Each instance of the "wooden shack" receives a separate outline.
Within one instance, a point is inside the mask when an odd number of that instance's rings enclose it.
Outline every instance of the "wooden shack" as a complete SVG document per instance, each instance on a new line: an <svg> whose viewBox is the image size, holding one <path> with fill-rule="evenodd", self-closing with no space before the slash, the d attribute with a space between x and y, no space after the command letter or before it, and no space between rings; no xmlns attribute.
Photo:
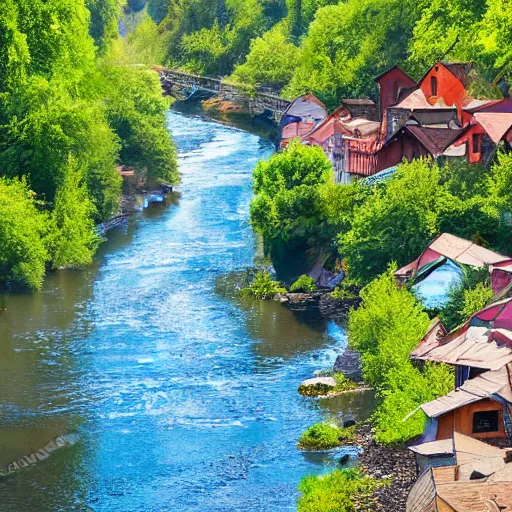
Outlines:
<svg viewBox="0 0 512 512"><path fill-rule="evenodd" d="M460 434L456 434L448 442L452 447L453 460L448 461L448 465L439 467L427 466L409 492L406 505L406 512L512 512L512 465L508 451L495 447Z"/></svg>
<svg viewBox="0 0 512 512"><path fill-rule="evenodd" d="M462 386L444 396L425 404L420 407L430 420L426 434L436 440L452 439L455 433L460 433L473 438L489 440L500 444L509 445L512 438L512 427L511 418L512 408L511 365L506 365L498 370L485 372L472 379L467 380Z"/></svg>

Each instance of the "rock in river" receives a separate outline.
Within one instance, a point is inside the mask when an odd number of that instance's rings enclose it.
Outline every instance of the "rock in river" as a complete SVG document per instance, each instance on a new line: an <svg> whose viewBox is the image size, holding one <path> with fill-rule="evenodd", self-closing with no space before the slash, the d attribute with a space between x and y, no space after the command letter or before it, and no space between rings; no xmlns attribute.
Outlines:
<svg viewBox="0 0 512 512"><path fill-rule="evenodd" d="M336 388L337 384L336 380L332 377L317 377L315 378L308 379L302 382L298 389L299 393L306 396L315 396L324 395L332 391Z"/></svg>

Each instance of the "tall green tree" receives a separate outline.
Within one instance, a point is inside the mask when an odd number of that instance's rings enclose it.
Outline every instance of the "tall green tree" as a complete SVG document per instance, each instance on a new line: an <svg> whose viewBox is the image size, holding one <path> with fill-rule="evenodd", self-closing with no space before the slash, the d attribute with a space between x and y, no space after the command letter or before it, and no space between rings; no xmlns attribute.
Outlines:
<svg viewBox="0 0 512 512"><path fill-rule="evenodd" d="M35 194L31 192L24 180L0 178L0 282L5 282L38 290L42 284L45 271L45 266L48 256L45 244L45 240L48 230L48 219L46 214L40 212L35 200Z"/></svg>
<svg viewBox="0 0 512 512"><path fill-rule="evenodd" d="M84 179L84 170L79 168L74 160L70 158L64 170L64 179L57 192L55 200L55 205L51 215L51 221L52 233L50 237L49 250L53 268L68 267L82 267L91 263L96 249L98 245L99 239L95 232L94 216L95 212L95 207L88 194Z"/></svg>
<svg viewBox="0 0 512 512"><path fill-rule="evenodd" d="M319 8L302 43L299 64L289 85L285 90L287 97L295 97L308 92L312 92L331 108L338 106L342 97L376 96L376 87L372 79L375 75L405 60L407 56L407 45L420 12L417 3L394 0L384 3L380 0L350 0L334 5Z"/></svg>

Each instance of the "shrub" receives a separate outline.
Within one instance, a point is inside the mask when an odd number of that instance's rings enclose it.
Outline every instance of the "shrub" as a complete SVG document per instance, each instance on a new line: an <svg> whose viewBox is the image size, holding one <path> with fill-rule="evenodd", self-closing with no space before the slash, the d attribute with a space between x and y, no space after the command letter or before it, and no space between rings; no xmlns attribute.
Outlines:
<svg viewBox="0 0 512 512"><path fill-rule="evenodd" d="M488 269L474 269L467 267L463 267L463 275L462 280L451 287L448 293L449 301L440 312L439 316L445 327L449 330L453 329L464 322L473 314L487 305L493 296Z"/></svg>
<svg viewBox="0 0 512 512"><path fill-rule="evenodd" d="M279 293L286 293L286 289L281 286L279 282L273 280L270 274L265 271L259 271L256 275L250 285L242 290L242 295L248 296L260 299L270 299Z"/></svg>
<svg viewBox="0 0 512 512"><path fill-rule="evenodd" d="M361 291L362 305L357 309L350 312L348 325L349 343L356 349L362 352L363 374L367 383L374 387L381 402L374 416L377 440L387 443L403 442L421 433L423 429L424 417L421 412L403 421L406 416L423 403L443 395L453 389L453 372L448 366L428 364L421 370L413 366L409 358L410 352L424 335L430 322L429 318L416 298L405 288L396 288L393 272L396 267L390 267L387 272L373 281Z"/></svg>
<svg viewBox="0 0 512 512"><path fill-rule="evenodd" d="M48 227L48 217L38 211L34 198L35 194L29 190L25 181L11 180L0 177L0 281L8 282L38 290L42 284L45 271L45 264L47 257L44 240Z"/></svg>
<svg viewBox="0 0 512 512"><path fill-rule="evenodd" d="M334 425L326 423L317 423L306 430L299 439L298 443L298 447L303 450L329 450L355 440L355 427L350 427L346 429L340 428Z"/></svg>
<svg viewBox="0 0 512 512"><path fill-rule="evenodd" d="M310 277L306 275L302 275L291 285L290 290L292 292L304 292L309 293L317 290L317 288L314 280Z"/></svg>
<svg viewBox="0 0 512 512"><path fill-rule="evenodd" d="M337 385L336 386L335 391L346 391L354 389L358 387L358 385L344 375L343 373L339 372L335 372L334 374L333 372L333 377L336 381Z"/></svg>
<svg viewBox="0 0 512 512"><path fill-rule="evenodd" d="M348 288L344 287L340 285L341 286L337 286L330 294L330 296L333 300L342 301L349 300L353 300L357 298L356 294L355 294Z"/></svg>
<svg viewBox="0 0 512 512"><path fill-rule="evenodd" d="M336 470L326 475L305 477L299 485L300 497L298 501L298 512L352 512L356 510L361 510L360 506L371 498L374 490L380 486L385 485L383 481L379 482L367 476L359 469L348 469L344 470Z"/></svg>

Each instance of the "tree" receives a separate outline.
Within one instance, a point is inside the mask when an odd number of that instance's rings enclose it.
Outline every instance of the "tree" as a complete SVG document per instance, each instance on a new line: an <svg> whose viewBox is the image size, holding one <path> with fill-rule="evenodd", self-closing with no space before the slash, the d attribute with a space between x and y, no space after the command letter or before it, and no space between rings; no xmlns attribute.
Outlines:
<svg viewBox="0 0 512 512"><path fill-rule="evenodd" d="M166 114L169 104L168 99L162 96L159 78L157 74L144 68L132 67L117 67L107 66L102 69L104 85L103 93L107 102L106 113L109 123L121 141L120 159L124 164L133 166L141 177L146 180L148 186L161 182L176 184L180 179L177 167L175 146L166 127Z"/></svg>
<svg viewBox="0 0 512 512"><path fill-rule="evenodd" d="M318 235L325 220L321 199L321 185L332 181L332 168L321 147L304 146L298 141L292 141L284 153L273 155L269 160L260 162L254 172L254 189L256 196L251 204L251 221L255 230L263 235L267 251L272 251L287 244L305 242L322 239Z"/></svg>
<svg viewBox="0 0 512 512"><path fill-rule="evenodd" d="M351 229L339 236L340 254L348 259L351 275L356 278L361 278L367 282L374 276L383 272L391 261L396 260L399 265L407 264L418 256L428 243L438 232L437 213L444 190L439 187L439 167L422 160L418 160L408 164L402 164L397 175L384 186L374 188L371 194L360 206L355 208L352 214Z"/></svg>
<svg viewBox="0 0 512 512"><path fill-rule="evenodd" d="M36 289L41 287L45 271L45 265L47 254L44 241L48 228L48 222L47 215L40 212L35 201L35 194L29 190L27 183L23 180L0 178L0 281Z"/></svg>
<svg viewBox="0 0 512 512"><path fill-rule="evenodd" d="M117 139L109 127L101 109L82 101L72 99L54 90L48 82L43 79L32 78L28 81L30 87L12 96L10 101L13 105L9 124L0 136L0 156L3 162L3 174L12 177L26 176L32 190L36 192L40 198L50 202L54 201L57 189L63 184L64 173L70 153L84 169L87 186L95 202L100 219L106 219L117 211L119 202L120 180L115 168L119 148Z"/></svg>
<svg viewBox="0 0 512 512"><path fill-rule="evenodd" d="M415 23L420 14L416 3L393 0L384 3L380 0L349 0L317 9L316 16L302 42L298 68L285 92L288 97L296 97L307 92L312 92L331 108L336 108L343 97L375 96L376 90L373 77L388 68L404 61L407 55L406 48Z"/></svg>
<svg viewBox="0 0 512 512"><path fill-rule="evenodd" d="M52 232L50 238L49 248L50 258L54 268L69 267L82 267L91 263L99 241L98 237L95 232L94 220L95 208L88 194L84 181L84 169L79 169L71 157L64 170L64 179L56 194L55 205L51 215Z"/></svg>
<svg viewBox="0 0 512 512"><path fill-rule="evenodd" d="M348 326L349 344L362 353L362 363L365 382L374 387L381 402L373 418L376 428L376 436L379 441L386 443L403 442L421 433L424 425L424 415L417 414L404 421L404 419L420 405L445 394L453 389L453 372L447 365L426 364L422 371L414 367L409 358L410 353L424 335L430 322L429 317L411 292L405 288L396 286L394 272L397 266L390 266L385 273L375 279L361 291L362 306L350 311Z"/></svg>
<svg viewBox="0 0 512 512"><path fill-rule="evenodd" d="M485 12L486 0L436 0L422 3L421 17L417 22L409 45L411 52L409 59L411 67L419 74L440 60L448 59L463 60L468 59L468 50L473 43L475 35L475 28Z"/></svg>
<svg viewBox="0 0 512 512"><path fill-rule="evenodd" d="M120 0L86 0L86 4L91 14L90 29L90 33L98 46L104 49L108 47L109 42L117 37L118 33L118 22L121 12Z"/></svg>
<svg viewBox="0 0 512 512"><path fill-rule="evenodd" d="M263 85L280 89L288 83L293 75L294 71L298 64L299 49L289 41L283 30L282 26L277 26L265 33L262 37L254 39L251 43L250 51L244 63L236 67L232 76L235 81L254 86L259 86Z"/></svg>

